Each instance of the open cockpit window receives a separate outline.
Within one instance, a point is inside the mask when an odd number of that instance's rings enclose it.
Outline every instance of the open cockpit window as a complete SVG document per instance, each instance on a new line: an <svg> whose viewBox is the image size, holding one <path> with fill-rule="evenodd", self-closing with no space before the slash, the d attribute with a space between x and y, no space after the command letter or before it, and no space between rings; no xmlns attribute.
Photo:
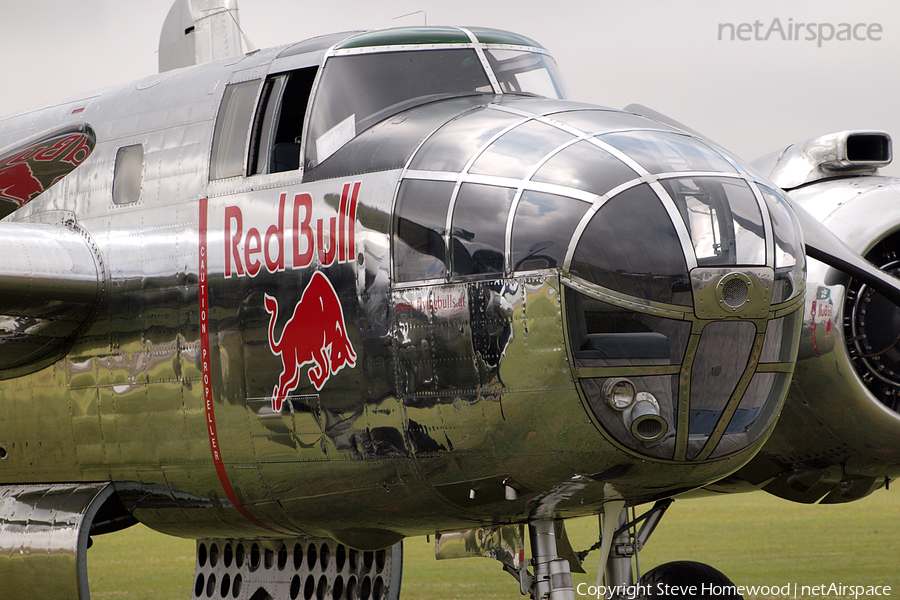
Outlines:
<svg viewBox="0 0 900 600"><path fill-rule="evenodd" d="M300 167L301 144L305 115L317 68L311 67L269 77L264 85L255 117L251 140L248 174L252 175L296 170Z"/></svg>
<svg viewBox="0 0 900 600"><path fill-rule="evenodd" d="M474 49L418 50L337 55L328 59L316 92L316 98L311 114L306 151L306 168L311 168L322 162L358 134L375 124L414 106L435 100L472 93L492 93L492 86Z"/></svg>

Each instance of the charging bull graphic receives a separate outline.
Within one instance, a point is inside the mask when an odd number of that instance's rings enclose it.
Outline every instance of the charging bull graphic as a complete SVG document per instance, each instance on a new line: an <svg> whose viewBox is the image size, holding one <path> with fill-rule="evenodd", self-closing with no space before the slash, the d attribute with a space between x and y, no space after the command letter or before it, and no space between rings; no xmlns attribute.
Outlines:
<svg viewBox="0 0 900 600"><path fill-rule="evenodd" d="M12 208L0 205L0 218L13 210L26 204L80 165L90 156L96 143L96 136L92 128L85 124L67 127L47 134L0 157L0 201L12 204Z"/></svg>
<svg viewBox="0 0 900 600"><path fill-rule="evenodd" d="M0 199L15 203L16 207L20 207L44 191L43 184L35 177L31 168L27 163L19 163L10 166L0 167Z"/></svg>
<svg viewBox="0 0 900 600"><path fill-rule="evenodd" d="M317 271L313 275L294 310L293 315L283 329L280 339L276 341L274 331L279 309L277 299L265 294L265 308L271 315L268 332L269 344L273 353L282 357L283 369L278 384L273 390L272 407L275 412L280 412L285 397L299 386L302 366L312 364L307 373L316 390L320 391L329 378L345 366L354 367L356 363L356 354L347 335L340 301L329 279Z"/></svg>

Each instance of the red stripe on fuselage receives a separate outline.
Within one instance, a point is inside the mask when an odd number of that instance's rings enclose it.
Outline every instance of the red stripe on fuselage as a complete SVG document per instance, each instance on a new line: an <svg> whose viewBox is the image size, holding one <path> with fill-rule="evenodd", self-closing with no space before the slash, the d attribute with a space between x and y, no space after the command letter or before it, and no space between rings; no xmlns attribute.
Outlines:
<svg viewBox="0 0 900 600"><path fill-rule="evenodd" d="M242 504L237 497L231 485L223 463L216 427L211 381L208 304L208 274L207 263L208 255L207 234L208 212L208 199L200 199L199 230L199 281L200 329L204 403L211 451L218 477L227 497L241 514L256 525L269 530L274 530L251 514Z"/></svg>

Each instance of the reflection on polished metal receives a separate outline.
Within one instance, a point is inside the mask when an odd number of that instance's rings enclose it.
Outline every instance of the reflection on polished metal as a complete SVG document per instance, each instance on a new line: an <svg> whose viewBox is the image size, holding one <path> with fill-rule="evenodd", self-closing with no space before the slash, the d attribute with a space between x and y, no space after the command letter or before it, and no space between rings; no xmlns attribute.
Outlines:
<svg viewBox="0 0 900 600"><path fill-rule="evenodd" d="M536 599L563 600L574 600L575 592L570 567L568 561L558 556L554 524L551 520L542 519L529 522L529 532L533 557L532 564L534 571L534 590L531 596Z"/></svg>
<svg viewBox="0 0 900 600"><path fill-rule="evenodd" d="M802 233L783 194L737 159L698 137L642 116L569 101L553 59L533 39L484 28L426 27L334 35L164 74L0 122L0 147L47 157L22 131L58 132L60 112L96 131L96 145L77 167L0 223L0 245L29 251L0 269L0 307L8 335L0 339L0 484L13 487L23 482L115 482L110 523L136 519L163 533L199 539L194 596L311 595L370 581L374 597L392 597L395 578L338 569L320 558L349 548L379 552L412 535L495 530L475 551L500 555L534 597L573 598L568 545L555 531L555 521L665 498L724 478L759 452L781 411L797 353L806 288ZM506 528L530 525L535 589L521 560L503 551ZM623 399L608 401L609 382L631 382ZM9 546L23 546L27 536L6 521ZM305 564L286 569L291 548L306 548ZM241 546L250 560L238 565Z"/></svg>
<svg viewBox="0 0 900 600"><path fill-rule="evenodd" d="M621 510L615 525L615 531L622 531L613 538L609 558L606 563L605 574L606 581L608 586L624 589L634 584L634 575L632 569L632 556L638 555L632 545L631 534L626 526L629 522L629 508Z"/></svg>
<svg viewBox="0 0 900 600"><path fill-rule="evenodd" d="M106 285L106 274L99 250L84 229L76 225L74 214L47 216L62 221L58 224L42 223L15 224L0 223L0 256L5 257L0 279L0 332L4 341L0 345L0 379L7 379L32 373L62 358L78 338L93 322L97 315L99 302Z"/></svg>
<svg viewBox="0 0 900 600"><path fill-rule="evenodd" d="M890 138L879 132L861 131L829 135L789 148L756 163L784 187L804 184L789 193L793 202L809 212L803 219L817 219L817 226L846 243L846 247L834 246L831 255L839 257L838 264L827 257L810 261L809 280L802 313L803 325L794 377L785 409L763 452L728 481L711 486L718 491L761 488L782 498L805 503L841 503L861 499L898 476L895 465L900 463L900 356L897 349L897 309L886 286L872 280L872 275L889 281L897 276L896 260L900 239L896 231L899 187L895 179L876 176L875 168L891 158ZM830 432L827 438L796 434L813 421ZM858 252L870 263L840 265L846 254L854 262ZM824 235L804 224L814 242L821 245ZM867 158L858 155L863 149L871 153ZM848 163L840 157L854 157ZM855 142L866 143L854 149Z"/></svg>
<svg viewBox="0 0 900 600"><path fill-rule="evenodd" d="M597 587L601 586L609 563L610 558L615 536L616 526L618 515L622 513L625 509L625 501L617 499L605 503L599 516L601 551L598 565L597 576Z"/></svg>
<svg viewBox="0 0 900 600"><path fill-rule="evenodd" d="M754 165L777 185L783 189L790 190L813 182L838 176L857 175L875 175L878 168L890 164L892 160L892 148L890 135L881 131L865 131L856 130L827 134L780 150L754 161Z"/></svg>
<svg viewBox="0 0 900 600"><path fill-rule="evenodd" d="M87 577L87 555L91 523L105 501L114 493L112 484L92 484L16 485L0 487L0 579L3 597L33 597L33 590L40 590L39 596L48 600L89 600L90 596Z"/></svg>
<svg viewBox="0 0 900 600"><path fill-rule="evenodd" d="M525 549L523 529L521 525L506 526L474 529L464 532L436 534L435 545L435 556L438 560L455 558L478 557L492 558L515 570L521 566Z"/></svg>

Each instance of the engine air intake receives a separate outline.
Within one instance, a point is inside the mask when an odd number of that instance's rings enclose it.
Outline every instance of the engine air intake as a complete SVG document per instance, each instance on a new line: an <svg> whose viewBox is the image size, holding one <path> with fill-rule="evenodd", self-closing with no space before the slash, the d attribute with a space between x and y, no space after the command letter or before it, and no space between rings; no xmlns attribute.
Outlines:
<svg viewBox="0 0 900 600"><path fill-rule="evenodd" d="M875 133L854 133L847 136L846 151L848 161L855 163L871 163L886 164L891 161L891 139L887 134Z"/></svg>
<svg viewBox="0 0 900 600"><path fill-rule="evenodd" d="M892 144L890 135L880 131L843 131L814 138L801 143L792 145L761 158L752 163L759 171L784 190L791 190L820 180L838 177L876 174L878 168L886 166L892 161Z"/></svg>

